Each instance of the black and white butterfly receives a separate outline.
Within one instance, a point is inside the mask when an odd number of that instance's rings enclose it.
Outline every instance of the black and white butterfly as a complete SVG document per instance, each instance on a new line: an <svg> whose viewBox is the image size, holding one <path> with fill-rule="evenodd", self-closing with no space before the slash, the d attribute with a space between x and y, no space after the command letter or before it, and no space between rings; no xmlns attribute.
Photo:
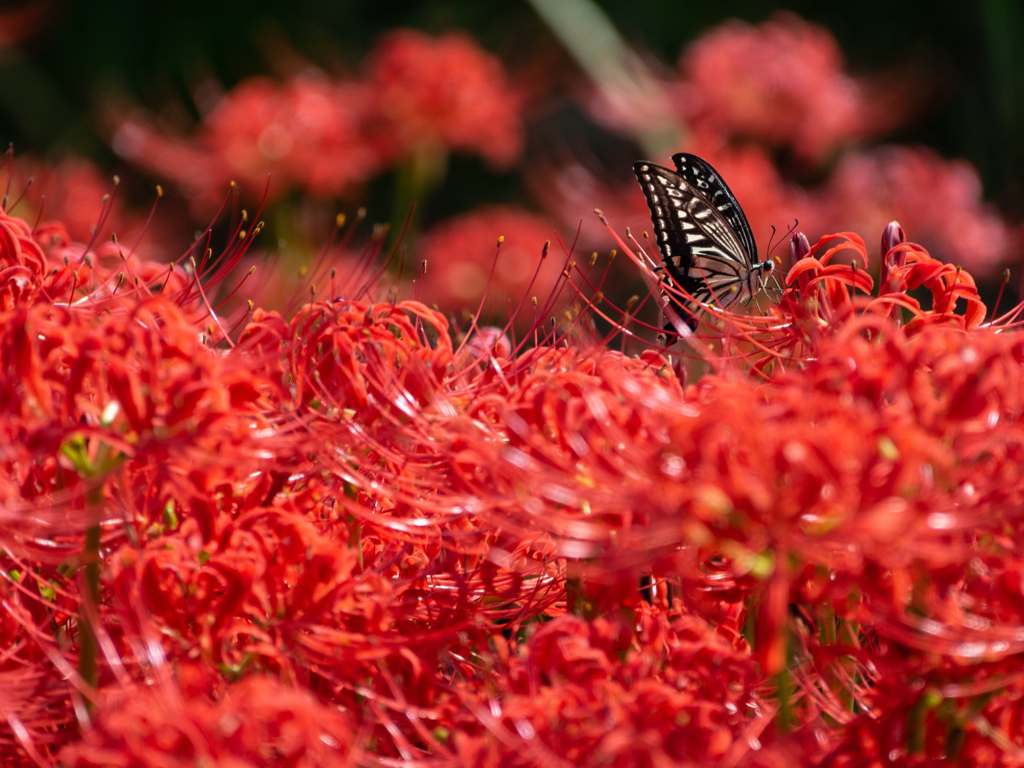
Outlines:
<svg viewBox="0 0 1024 768"><path fill-rule="evenodd" d="M669 300L683 321L694 331L697 326L697 314L705 304L724 308L757 294L774 267L772 260L758 261L756 245L746 217L734 195L710 164L695 155L680 152L672 157L676 171L645 161L634 163L634 171L648 203L663 263L661 268L676 286L692 296L695 301L685 301L677 295L668 294ZM670 323L665 330L673 330Z"/></svg>

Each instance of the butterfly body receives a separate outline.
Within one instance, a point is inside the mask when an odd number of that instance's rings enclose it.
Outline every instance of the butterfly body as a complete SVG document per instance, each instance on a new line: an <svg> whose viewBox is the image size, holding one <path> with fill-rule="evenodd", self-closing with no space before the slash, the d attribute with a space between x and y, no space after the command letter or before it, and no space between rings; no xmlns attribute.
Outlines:
<svg viewBox="0 0 1024 768"><path fill-rule="evenodd" d="M673 156L675 171L643 160L634 164L634 170L650 209L663 264L662 268L674 284L692 297L694 301L685 301L676 294L668 294L669 300L679 312L680 317L692 329L696 329L698 312L707 304L723 308L756 295L775 265L769 260L759 262L755 242L746 218L736 198L711 165L695 155L680 153Z"/></svg>

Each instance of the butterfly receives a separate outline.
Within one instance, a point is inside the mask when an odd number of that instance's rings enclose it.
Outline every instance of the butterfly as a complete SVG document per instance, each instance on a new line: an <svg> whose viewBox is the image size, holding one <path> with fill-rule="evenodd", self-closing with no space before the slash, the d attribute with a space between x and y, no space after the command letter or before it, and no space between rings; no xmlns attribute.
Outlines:
<svg viewBox="0 0 1024 768"><path fill-rule="evenodd" d="M672 157L676 171L643 160L634 164L634 170L650 209L663 264L658 270L666 272L673 283L694 298L693 302L669 293L667 298L691 330L697 330L697 314L704 306L712 304L724 308L758 293L775 265L771 260L758 261L756 245L747 219L734 195L712 166L698 156L680 152ZM665 329L673 330L671 323Z"/></svg>

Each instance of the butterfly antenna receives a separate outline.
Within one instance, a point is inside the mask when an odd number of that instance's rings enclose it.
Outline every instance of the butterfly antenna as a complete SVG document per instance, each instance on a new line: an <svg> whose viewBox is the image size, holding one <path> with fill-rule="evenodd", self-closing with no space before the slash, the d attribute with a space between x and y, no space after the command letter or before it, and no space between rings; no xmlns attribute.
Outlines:
<svg viewBox="0 0 1024 768"><path fill-rule="evenodd" d="M778 243L776 243L776 247L782 242L786 241L791 238L796 231L799 225L799 221L798 218L794 217L794 221L787 231L784 237L780 239ZM769 251L770 256L771 251Z"/></svg>
<svg viewBox="0 0 1024 768"><path fill-rule="evenodd" d="M785 291L779 276L782 266L782 261L780 257L774 260L777 268L772 270L771 280L774 284L774 289L779 296ZM792 237L799 225L799 219L795 217L793 223L782 238L773 245L769 246L768 254L766 258L771 259L773 251L778 245ZM767 291L768 287L767 282L762 278L762 289ZM775 227L772 225L773 237L775 233Z"/></svg>

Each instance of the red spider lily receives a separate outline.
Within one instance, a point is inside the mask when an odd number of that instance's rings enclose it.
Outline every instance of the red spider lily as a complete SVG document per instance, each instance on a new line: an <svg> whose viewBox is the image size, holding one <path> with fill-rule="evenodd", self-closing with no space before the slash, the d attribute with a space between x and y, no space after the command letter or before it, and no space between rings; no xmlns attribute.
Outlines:
<svg viewBox="0 0 1024 768"><path fill-rule="evenodd" d="M368 57L364 79L331 79L316 73L300 75L280 84L259 77L238 84L215 104L192 139L167 133L141 113L115 115L112 146L120 156L181 185L203 216L214 210L226 185L237 180L248 193L262 193L271 174L270 200L295 187L314 197L345 196L395 162L413 155L430 155L446 151L476 152L497 167L508 167L518 156L524 143L520 104L499 60L487 54L465 35L451 34L436 39L407 29L389 34Z"/></svg>
<svg viewBox="0 0 1024 768"><path fill-rule="evenodd" d="M553 255L541 260L542 249L555 235L555 227L542 217L523 210L510 207L488 207L471 212L439 224L423 236L419 255L426 263L423 285L427 296L445 312L456 312L483 304L495 307L500 316L507 316L525 294L540 299L548 297L559 283L565 260ZM545 317L535 317L528 306L518 317L520 327L528 327ZM564 307L572 296L560 296L558 307Z"/></svg>
<svg viewBox="0 0 1024 768"><path fill-rule="evenodd" d="M111 693L102 708L102 715L84 740L65 749L60 756L61 764L78 768L98 768L115 763L128 766L157 765L182 768L198 765L242 765L273 764L301 766L324 764L358 765L360 753L352 744L355 727L338 709L321 704L312 696L269 677L255 674L220 692L206 680L185 668L177 685L168 680L162 689L140 686Z"/></svg>
<svg viewBox="0 0 1024 768"><path fill-rule="evenodd" d="M974 168L961 161L947 161L925 148L886 147L869 151L848 153L839 164L829 183L824 221L831 222L842 220L846 226L861 232L879 231L887 220L896 218L939 258L959 265L979 277L993 274L1013 253L1014 235L993 209L982 201L980 180Z"/></svg>
<svg viewBox="0 0 1024 768"><path fill-rule="evenodd" d="M235 342L206 299L212 274L159 273L133 259L71 246L58 227L38 233L10 216L0 219L8 304L0 315L2 470L3 685L1 742L26 761L90 765L179 760L467 765L649 764L851 764L860 754L917 763L953 753L968 763L1010 763L1017 757L1022 613L1019 514L1024 496L1024 345L1005 325L987 325L972 279L887 229L878 295L862 240L848 233L810 244L798 234L778 303L763 316L707 310L689 344L704 354L709 373L684 385L667 354L614 352L590 340L579 314L528 349L487 327L456 343L442 314L417 302L375 302L357 295L305 305L291 318L257 309ZM908 292L924 288L933 295L930 308ZM131 289L111 282L123 269Z"/></svg>
<svg viewBox="0 0 1024 768"><path fill-rule="evenodd" d="M922 247L905 242L899 223L891 222L883 239L884 256L879 296L875 299L869 298L874 283L867 271L867 252L859 237L849 234L824 238L794 263L784 282L797 290L783 296L781 303L783 317L806 329L807 313L813 314L819 327L828 327L833 319L841 319L851 311L862 310L891 314L896 307L905 310L911 315L908 333L927 323L953 323L962 328L978 328L985 319L986 308L979 298L973 277L961 269L934 259ZM932 293L932 308L926 311L907 291L924 286ZM844 251L855 254L850 265L828 263L832 258ZM810 253L832 244L821 258L812 257ZM958 300L965 300L964 315L956 313Z"/></svg>
<svg viewBox="0 0 1024 768"><path fill-rule="evenodd" d="M272 200L294 185L317 197L342 195L369 179L383 167L384 147L368 127L371 94L364 85L353 82L331 82L322 77L300 76L280 85L265 79L247 80L228 93L208 114L195 140L166 135L140 116L120 119L111 145L122 157L182 185L203 216L214 210L229 183L236 180L250 193L259 194L267 188L268 173L274 177L269 189Z"/></svg>
<svg viewBox="0 0 1024 768"><path fill-rule="evenodd" d="M466 722L456 742L461 765L514 765L525 759L527 764L560 765L601 764L628 766L675 764L684 754L690 762L732 760L757 745L756 730L765 719L751 687L758 676L747 653L734 648L701 619L678 609L666 612L647 605L641 609L636 637L630 622L601 618L588 623L576 617L561 617L541 627L523 646L508 649L509 658L495 670L494 687L503 695L465 694L465 711L457 715Z"/></svg>
<svg viewBox="0 0 1024 768"><path fill-rule="evenodd" d="M699 132L726 133L789 149L801 160L817 163L836 147L878 129L864 118L870 113L864 85L842 72L842 57L834 38L827 31L790 14L780 14L756 28L734 20L708 32L687 49L679 62L688 99L681 100L685 119ZM792 120L795 114L815 116L809 120Z"/></svg>
<svg viewBox="0 0 1024 768"><path fill-rule="evenodd" d="M253 436L260 420L254 407L266 385L203 345L195 330L174 307L156 298L140 304L131 311L93 317L57 307L41 306L5 314L1 344L5 359L11 361L2 385L9 445L4 457L8 477L20 477L21 496L45 498L59 489L77 485L73 477L87 466L100 475L124 461L132 462L134 472L156 471L152 480L171 487L187 479L174 469L176 452L218 455L255 450ZM221 465L225 480L234 474L229 461ZM212 521L205 521L206 535L210 534Z"/></svg>
<svg viewBox="0 0 1024 768"><path fill-rule="evenodd" d="M31 228L23 221L0 212L0 234L3 238L0 242L0 309L7 311L17 306L34 302L42 290L48 266L45 251L37 238L33 237Z"/></svg>
<svg viewBox="0 0 1024 768"><path fill-rule="evenodd" d="M290 354L288 377L292 383L281 382L282 386L291 390L296 403L334 418L344 409L350 409L363 420L378 420L384 412L413 413L415 405L426 406L437 396L441 380L452 361L452 348L445 332L447 322L436 312L411 301L395 305L339 300L335 302L307 305L290 324L289 332L292 337L283 347ZM254 328L243 333L240 355L250 342L265 347L269 340ZM436 346L432 347L423 342L423 323L439 336ZM261 324L263 332L272 334L284 329L275 323Z"/></svg>
<svg viewBox="0 0 1024 768"><path fill-rule="evenodd" d="M479 154L496 167L507 167L517 159L522 149L523 137L520 98L509 81L501 62L481 49L471 37L456 32L434 38L414 30L399 30L386 35L370 55L367 64L367 82L374 95L373 103L387 133L395 142L398 153L403 156L440 150L467 151Z"/></svg>

